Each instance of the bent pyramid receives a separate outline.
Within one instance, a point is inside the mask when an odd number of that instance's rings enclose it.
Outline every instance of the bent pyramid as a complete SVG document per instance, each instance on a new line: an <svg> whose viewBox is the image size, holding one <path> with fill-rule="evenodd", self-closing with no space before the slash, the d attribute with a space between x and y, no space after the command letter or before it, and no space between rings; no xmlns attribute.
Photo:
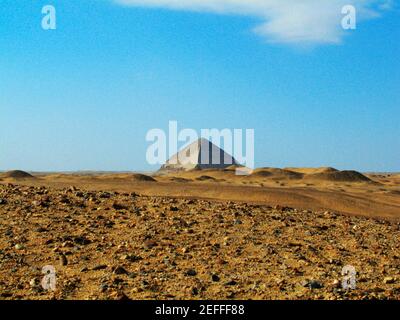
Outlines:
<svg viewBox="0 0 400 320"><path fill-rule="evenodd" d="M203 138L201 138L186 147L170 158L160 169L160 171L186 171L198 169L198 170L205 169L223 169L233 165L239 165L237 161L230 155L208 140Z"/></svg>

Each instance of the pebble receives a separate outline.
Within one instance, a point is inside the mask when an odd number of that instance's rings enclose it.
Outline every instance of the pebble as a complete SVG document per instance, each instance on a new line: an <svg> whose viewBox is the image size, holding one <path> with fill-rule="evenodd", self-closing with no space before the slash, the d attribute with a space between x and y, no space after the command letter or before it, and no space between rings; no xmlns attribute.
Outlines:
<svg viewBox="0 0 400 320"><path fill-rule="evenodd" d="M114 268L113 273L117 275L128 274L128 271L126 269L121 266L118 266Z"/></svg>
<svg viewBox="0 0 400 320"><path fill-rule="evenodd" d="M32 278L29 283L32 288L34 288L38 287L40 283L38 279L36 278Z"/></svg>
<svg viewBox="0 0 400 320"><path fill-rule="evenodd" d="M156 242L153 240L148 240L144 241L143 245L145 249L151 249L156 246L157 246L157 242Z"/></svg>
<svg viewBox="0 0 400 320"><path fill-rule="evenodd" d="M332 282L332 286L336 288L339 288L340 286L340 281L336 279Z"/></svg>
<svg viewBox="0 0 400 320"><path fill-rule="evenodd" d="M304 280L299 283L304 287L311 289L319 289L323 288L323 285L317 281L313 280Z"/></svg>
<svg viewBox="0 0 400 320"><path fill-rule="evenodd" d="M59 258L60 264L62 266L66 266L68 263L66 256L63 254L61 254Z"/></svg>
<svg viewBox="0 0 400 320"><path fill-rule="evenodd" d="M91 243L92 242L88 239L82 236L78 237L77 236L74 240L75 243L81 245L87 245Z"/></svg>
<svg viewBox="0 0 400 320"><path fill-rule="evenodd" d="M94 271L102 270L107 269L108 266L103 264L99 265L97 265L91 269Z"/></svg>
<svg viewBox="0 0 400 320"><path fill-rule="evenodd" d="M311 289L319 289L323 288L323 286L320 282L313 280L309 282L308 287Z"/></svg>
<svg viewBox="0 0 400 320"><path fill-rule="evenodd" d="M101 292L105 292L108 288L108 285L106 284L101 284L99 287L99 288Z"/></svg>
<svg viewBox="0 0 400 320"><path fill-rule="evenodd" d="M220 277L218 275L214 274L213 273L212 277L211 277L213 282L219 282L220 281Z"/></svg>
<svg viewBox="0 0 400 320"><path fill-rule="evenodd" d="M197 273L194 269L190 269L186 271L185 275L190 276L196 276L197 274Z"/></svg>
<svg viewBox="0 0 400 320"><path fill-rule="evenodd" d="M21 244L16 244L15 247L16 250L23 250L24 248L25 247Z"/></svg>
<svg viewBox="0 0 400 320"><path fill-rule="evenodd" d="M391 284L395 283L395 279L392 277L385 277L383 281L383 283L387 284Z"/></svg>
<svg viewBox="0 0 400 320"><path fill-rule="evenodd" d="M238 283L234 280L230 280L230 281L224 284L227 286L233 286L237 284Z"/></svg>

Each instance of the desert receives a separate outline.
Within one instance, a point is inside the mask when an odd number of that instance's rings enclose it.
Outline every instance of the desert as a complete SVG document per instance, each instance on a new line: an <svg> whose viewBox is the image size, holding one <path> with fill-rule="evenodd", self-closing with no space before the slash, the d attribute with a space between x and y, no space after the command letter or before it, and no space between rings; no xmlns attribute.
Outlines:
<svg viewBox="0 0 400 320"><path fill-rule="evenodd" d="M400 250L398 240L400 233L400 186L397 174L363 174L352 171L341 171L331 168L258 168L249 176L235 176L233 167L223 170L192 170L184 172L145 174L141 173L29 173L22 171L13 171L0 174L0 295L3 299L260 299L400 299ZM57 273L57 290L44 291L40 285L42 266L53 265ZM342 288L342 268L349 265L357 270L357 288L349 291Z"/></svg>
<svg viewBox="0 0 400 320"><path fill-rule="evenodd" d="M309 315L318 314L313 305L305 303L305 313L300 311L298 300L400 300L400 71L400 1L390 0L130 0L30 1L0 0L0 301L9 306L14 317L20 305L35 299L36 313L68 316L58 306L72 300L73 317L80 302L105 316L105 309L114 304L111 317L123 312L122 306L129 308L126 314L135 316L143 311L154 319L217 317L250 318L258 312L270 316L273 304L281 315L286 310ZM296 308L284 308L279 300L286 300L285 305L296 304ZM325 306L319 317L331 313ZM336 303L330 303L333 313L337 313ZM48 307L54 304L57 309L53 314Z"/></svg>

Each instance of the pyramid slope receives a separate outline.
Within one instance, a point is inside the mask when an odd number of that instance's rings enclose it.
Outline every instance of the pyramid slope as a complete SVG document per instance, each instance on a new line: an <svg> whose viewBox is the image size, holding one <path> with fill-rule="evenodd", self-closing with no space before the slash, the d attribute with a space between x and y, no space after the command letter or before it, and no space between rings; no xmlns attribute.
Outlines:
<svg viewBox="0 0 400 320"><path fill-rule="evenodd" d="M186 147L173 156L161 167L160 171L183 171L207 169L224 169L233 165L238 165L238 162L229 154L208 140L203 138L201 138Z"/></svg>

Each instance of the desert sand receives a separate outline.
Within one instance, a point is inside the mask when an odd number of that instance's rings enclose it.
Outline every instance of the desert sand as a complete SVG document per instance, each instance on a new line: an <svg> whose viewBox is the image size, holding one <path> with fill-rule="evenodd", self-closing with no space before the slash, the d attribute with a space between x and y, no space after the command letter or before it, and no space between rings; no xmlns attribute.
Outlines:
<svg viewBox="0 0 400 320"><path fill-rule="evenodd" d="M0 299L298 299L400 299L400 260L398 239L400 234L400 178L398 174L363 173L325 168L259 168L251 176L236 176L234 167L223 170L198 170L166 174L110 173L30 173L15 171L0 174ZM39 284L42 277L41 268L46 265L54 265L57 271L57 291L45 292ZM341 289L341 270L347 264L357 269L357 289L348 291Z"/></svg>

